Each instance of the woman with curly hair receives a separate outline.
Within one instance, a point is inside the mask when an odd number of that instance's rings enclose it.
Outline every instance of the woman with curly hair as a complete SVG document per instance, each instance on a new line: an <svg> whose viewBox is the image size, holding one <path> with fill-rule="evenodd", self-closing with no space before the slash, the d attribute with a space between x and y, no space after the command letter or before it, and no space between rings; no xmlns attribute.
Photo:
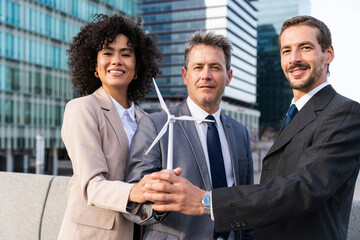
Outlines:
<svg viewBox="0 0 360 240"><path fill-rule="evenodd" d="M160 53L152 39L148 37L140 27L141 19L136 24L132 19L119 15L109 16L97 14L92 22L82 27L79 33L75 36L68 52L69 57L68 63L72 77L72 81L79 97L66 104L61 135L73 165L73 175L69 184L67 206L58 239L133 239L133 223L125 219L121 213L134 213L136 208L128 206L134 203L144 203L143 195L145 182L152 180L147 175L136 185L123 182L130 143L140 118L144 113L134 106L146 96L150 89L151 79L159 74L159 69L157 63L160 57Z"/></svg>

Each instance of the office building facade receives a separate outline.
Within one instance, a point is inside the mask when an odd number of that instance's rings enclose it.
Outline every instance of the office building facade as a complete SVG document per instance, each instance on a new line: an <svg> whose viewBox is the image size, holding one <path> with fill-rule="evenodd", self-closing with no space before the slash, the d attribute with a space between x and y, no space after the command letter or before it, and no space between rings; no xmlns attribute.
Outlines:
<svg viewBox="0 0 360 240"><path fill-rule="evenodd" d="M258 130L260 112L254 108L256 104L257 70L257 12L252 3L245 0L180 0L165 1L151 0L139 0L139 10L143 18L144 29L153 35L157 40L159 48L163 55L161 66L162 75L157 80L161 92L169 105L176 105L187 97L187 90L182 80L181 69L184 65L184 47L187 40L196 30L211 31L227 36L232 43L233 47L231 68L233 69L233 76L230 86L226 87L222 103L222 111L244 124L249 129L252 139L256 139ZM141 105L145 110L151 112L159 109L156 94L152 91L148 101Z"/></svg>
<svg viewBox="0 0 360 240"><path fill-rule="evenodd" d="M280 127L283 119L292 99L292 90L281 68L280 53L278 46L278 39L282 24L285 20L298 15L310 15L310 0L280 0L276 1L268 0L258 0L253 3L258 10L258 67L257 71L258 77L258 108L261 112L260 123L260 134L270 131L272 136L274 131L276 132Z"/></svg>
<svg viewBox="0 0 360 240"><path fill-rule="evenodd" d="M66 153L60 134L63 113L66 102L75 97L66 63L67 59L66 52L73 37L79 30L82 25L90 20L90 15L94 13L103 13L111 15L117 13L123 14L135 17L137 13L137 6L135 0L100 0L96 1L86 0L0 0L0 171L33 172L35 167L36 146L43 142L45 149L45 162L42 166L45 173L57 175L58 163L57 159L65 157Z"/></svg>

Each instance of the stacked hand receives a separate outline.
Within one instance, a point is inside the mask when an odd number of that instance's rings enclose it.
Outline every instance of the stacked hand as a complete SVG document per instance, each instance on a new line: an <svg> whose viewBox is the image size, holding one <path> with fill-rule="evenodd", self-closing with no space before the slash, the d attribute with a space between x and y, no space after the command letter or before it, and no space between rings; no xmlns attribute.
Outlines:
<svg viewBox="0 0 360 240"><path fill-rule="evenodd" d="M149 184L157 182L158 180L153 180L150 174L147 174L136 184L133 186L130 192L129 199L130 202L143 203L147 201L148 200L144 198L144 193L150 191L144 186L147 184Z"/></svg>
<svg viewBox="0 0 360 240"><path fill-rule="evenodd" d="M170 170L164 170L147 175L138 183L140 184L146 176L143 186L146 190L144 191L143 198L154 203L153 205L153 209L160 212L175 211L188 215L203 215L203 208L201 200L205 193L205 191L192 184L186 179L179 176L181 173L181 168L177 168L172 171Z"/></svg>

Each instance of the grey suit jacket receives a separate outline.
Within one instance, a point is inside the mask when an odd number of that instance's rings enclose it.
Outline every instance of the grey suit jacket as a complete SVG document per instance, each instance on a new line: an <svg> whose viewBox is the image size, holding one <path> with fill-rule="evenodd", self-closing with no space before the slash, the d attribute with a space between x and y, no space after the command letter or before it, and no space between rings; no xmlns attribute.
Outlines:
<svg viewBox="0 0 360 240"><path fill-rule="evenodd" d="M167 115L163 112L151 114L142 118L139 124L137 132L134 137L130 151L126 175L126 180L131 183L137 182L146 174L166 168L166 164L168 140L168 136L166 133L149 153L145 155L146 151L164 125L167 120ZM182 167L182 176L189 180L191 183L205 190L211 190L212 187L206 161L194 122L190 121L176 121L174 125L174 167ZM175 212L170 212L166 219L162 222L157 224L144 226L144 239L212 239L214 228L214 223L209 216L188 216ZM221 118L230 148L231 161L232 161L235 185L248 184L253 184L253 168L250 141L247 130L244 126L227 116L221 113ZM171 114L178 116L190 114L187 104L184 102L178 106L169 110Z"/></svg>
<svg viewBox="0 0 360 240"><path fill-rule="evenodd" d="M233 229L250 228L255 229L254 239L297 239L301 240L312 239L317 240L346 239L349 217L352 201L354 188L360 165L360 104L337 94L331 86L327 86L313 96L279 135L263 161L263 167L260 185L214 190L213 195L213 201L215 220L215 228L219 231L225 231Z"/></svg>

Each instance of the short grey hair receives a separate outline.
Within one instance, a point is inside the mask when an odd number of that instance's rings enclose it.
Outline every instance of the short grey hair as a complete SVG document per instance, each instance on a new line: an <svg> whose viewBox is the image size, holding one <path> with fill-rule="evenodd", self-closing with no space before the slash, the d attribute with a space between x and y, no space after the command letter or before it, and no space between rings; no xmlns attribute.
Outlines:
<svg viewBox="0 0 360 240"><path fill-rule="evenodd" d="M184 60L185 64L185 68L186 70L188 66L189 56L190 52L194 46L204 44L204 45L213 46L220 48L223 50L225 56L226 66L226 70L228 71L230 70L231 62L231 56L232 46L230 40L226 37L222 35L218 34L213 33L215 32L206 32L196 31L191 37L188 41L185 47Z"/></svg>

